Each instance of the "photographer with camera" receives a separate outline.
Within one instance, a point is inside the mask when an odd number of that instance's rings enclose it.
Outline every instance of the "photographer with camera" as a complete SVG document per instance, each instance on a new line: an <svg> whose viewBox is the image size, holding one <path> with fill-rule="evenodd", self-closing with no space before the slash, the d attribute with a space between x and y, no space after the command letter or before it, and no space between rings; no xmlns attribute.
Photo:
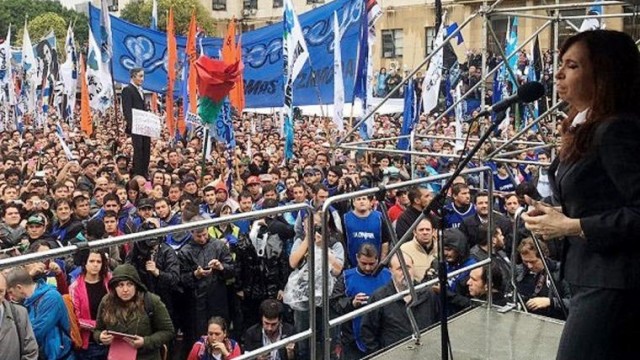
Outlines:
<svg viewBox="0 0 640 360"><path fill-rule="evenodd" d="M142 282L148 290L160 296L165 304L172 320L175 325L176 322L173 303L173 291L179 286L180 280L180 265L175 251L168 245L164 241L164 237L159 237L136 242L126 258L125 262L133 265L136 269ZM142 232L159 228L159 220L155 218L148 218L139 227L138 232Z"/></svg>

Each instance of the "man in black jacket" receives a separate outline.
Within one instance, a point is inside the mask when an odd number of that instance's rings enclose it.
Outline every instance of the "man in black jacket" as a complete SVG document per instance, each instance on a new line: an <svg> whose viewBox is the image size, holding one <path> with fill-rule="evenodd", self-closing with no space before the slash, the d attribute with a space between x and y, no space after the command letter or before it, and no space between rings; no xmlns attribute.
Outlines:
<svg viewBox="0 0 640 360"><path fill-rule="evenodd" d="M470 249L480 242L481 225L487 223L489 220L489 212L490 208L489 203L489 196L487 191L481 191L476 196L475 201L476 215L465 217L459 229L466 235ZM513 229L511 223L507 217L495 211L494 210L493 217L495 227L499 228L505 238L505 251L509 254L512 247L512 237ZM486 232L486 227L484 227L484 231Z"/></svg>
<svg viewBox="0 0 640 360"><path fill-rule="evenodd" d="M411 335L412 331L406 311L407 304L411 299L410 294L401 299L368 313L363 316L361 331L361 336L369 354L396 343ZM433 291L429 289L418 292L416 302L413 308L413 313L420 329L424 329L438 321L439 317L439 305L437 297ZM395 255L389 265L392 275L392 281L374 292L369 301L371 303L393 295L408 288L408 284L402 272L399 261ZM413 281L413 260L409 257L404 257L411 279L408 281Z"/></svg>
<svg viewBox="0 0 640 360"><path fill-rule="evenodd" d="M401 214L396 223L396 233L398 240L403 236L432 200L433 196L432 192L428 189L420 187L414 187L409 190L408 194L410 205Z"/></svg>
<svg viewBox="0 0 640 360"><path fill-rule="evenodd" d="M142 85L144 81L144 69L140 68L134 68L130 71L131 83L122 90L122 106L123 112L126 122L125 133L131 134L134 151L133 158L132 176L141 175L146 178L150 159L150 138L146 136L134 134L132 132L132 109L146 110Z"/></svg>
<svg viewBox="0 0 640 360"><path fill-rule="evenodd" d="M178 255L180 263L181 280L184 288L185 300L188 304L189 324L185 330L184 342L191 345L201 335L206 333L208 319L214 316L220 316L229 321L230 317L227 299L227 292L226 281L235 275L232 256L225 241L211 238L206 228L191 230L191 240L179 250ZM204 220L202 216L196 215L190 220L194 222Z"/></svg>
<svg viewBox="0 0 640 360"><path fill-rule="evenodd" d="M242 338L243 348L247 352L255 350L286 338L294 334L294 326L284 322L282 318L283 306L280 302L274 299L266 299L260 305L260 311L261 321L248 329L244 334ZM296 354L295 343L292 343L283 348L273 351L268 355L259 356L258 359L274 359L278 358L282 360L292 360L296 359Z"/></svg>

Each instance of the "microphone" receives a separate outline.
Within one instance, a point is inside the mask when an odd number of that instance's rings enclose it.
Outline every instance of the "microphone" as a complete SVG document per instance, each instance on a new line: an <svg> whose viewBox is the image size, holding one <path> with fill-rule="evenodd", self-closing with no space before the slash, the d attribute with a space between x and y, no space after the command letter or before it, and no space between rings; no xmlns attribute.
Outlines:
<svg viewBox="0 0 640 360"><path fill-rule="evenodd" d="M529 103L541 98L545 93L544 86L539 82L527 82L518 88L517 94L513 95L494 104L490 107L480 112L476 117L477 118L483 116L489 115L492 113L498 113L504 111L512 105L519 102ZM469 120L469 122L475 120L474 118Z"/></svg>

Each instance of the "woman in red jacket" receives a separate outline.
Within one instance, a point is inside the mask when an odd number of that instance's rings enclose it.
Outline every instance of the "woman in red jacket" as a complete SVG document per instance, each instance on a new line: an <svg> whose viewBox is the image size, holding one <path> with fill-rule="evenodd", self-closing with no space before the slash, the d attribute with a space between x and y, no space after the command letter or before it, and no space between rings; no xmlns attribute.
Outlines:
<svg viewBox="0 0 640 360"><path fill-rule="evenodd" d="M242 352L239 344L235 341L227 337L227 324L223 317L211 317L208 323L208 328L207 335L203 336L194 344L192 349L188 356L188 360L226 360L233 359L240 356Z"/></svg>
<svg viewBox="0 0 640 360"><path fill-rule="evenodd" d="M109 262L106 254L96 251L91 251L83 262L82 272L69 288L69 292L73 302L74 310L78 320L81 331L82 342L82 349L76 352L80 360L86 359L97 360L101 360L106 359L107 355L108 347L101 344L96 343L91 335L91 332L95 326L96 322L98 307L102 299L109 291L108 283L111 277L109 270Z"/></svg>

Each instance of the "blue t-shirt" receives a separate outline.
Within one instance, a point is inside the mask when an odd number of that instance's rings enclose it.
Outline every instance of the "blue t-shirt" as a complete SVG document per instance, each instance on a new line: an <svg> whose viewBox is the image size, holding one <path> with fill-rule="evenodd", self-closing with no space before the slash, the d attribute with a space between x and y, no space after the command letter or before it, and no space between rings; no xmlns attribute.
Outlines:
<svg viewBox="0 0 640 360"><path fill-rule="evenodd" d="M356 216L354 212L351 211L344 215L344 223L347 242L347 246L348 260L353 267L357 262L356 255L361 246L365 243L370 243L376 246L379 254L381 253L382 237L382 214L379 212L374 210L367 216L363 218Z"/></svg>
<svg viewBox="0 0 640 360"><path fill-rule="evenodd" d="M475 206L472 203L466 211L461 211L451 202L445 206L445 217L444 215L445 228L459 228L464 219L468 217L476 214Z"/></svg>

